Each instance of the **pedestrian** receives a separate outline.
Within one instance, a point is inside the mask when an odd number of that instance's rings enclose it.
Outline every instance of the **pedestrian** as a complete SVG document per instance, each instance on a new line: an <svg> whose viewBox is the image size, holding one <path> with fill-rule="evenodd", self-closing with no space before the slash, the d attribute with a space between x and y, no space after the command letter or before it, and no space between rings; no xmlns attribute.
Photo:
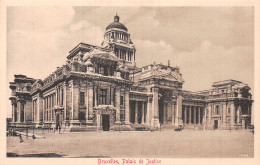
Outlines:
<svg viewBox="0 0 260 165"><path fill-rule="evenodd" d="M19 134L20 143L24 142L23 141L22 136L23 135Z"/></svg>
<svg viewBox="0 0 260 165"><path fill-rule="evenodd" d="M12 136L11 135L11 129L9 129L8 132L8 137Z"/></svg>
<svg viewBox="0 0 260 165"><path fill-rule="evenodd" d="M58 127L59 131L59 135L60 134L61 128L60 124Z"/></svg>

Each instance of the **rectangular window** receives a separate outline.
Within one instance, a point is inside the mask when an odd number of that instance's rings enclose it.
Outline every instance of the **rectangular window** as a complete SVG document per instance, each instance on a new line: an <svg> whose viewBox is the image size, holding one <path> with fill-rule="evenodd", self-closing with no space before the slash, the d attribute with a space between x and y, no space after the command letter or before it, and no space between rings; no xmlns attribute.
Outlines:
<svg viewBox="0 0 260 165"><path fill-rule="evenodd" d="M80 92L80 104L83 105L85 104L85 93L84 92Z"/></svg>
<svg viewBox="0 0 260 165"><path fill-rule="evenodd" d="M231 109L229 107L228 109L228 114L232 113L231 112Z"/></svg>
<svg viewBox="0 0 260 165"><path fill-rule="evenodd" d="M123 96L120 96L120 105L123 105Z"/></svg>
<svg viewBox="0 0 260 165"><path fill-rule="evenodd" d="M104 67L100 66L99 69L99 73L103 75L104 75Z"/></svg>
<svg viewBox="0 0 260 165"><path fill-rule="evenodd" d="M219 106L216 106L216 114L219 115Z"/></svg>
<svg viewBox="0 0 260 165"><path fill-rule="evenodd" d="M62 87L61 98L61 105L63 105L63 101L64 97L63 99L64 91Z"/></svg>
<svg viewBox="0 0 260 165"><path fill-rule="evenodd" d="M107 90L105 89L100 89L100 97L99 98L101 106L102 105L106 105L107 104L106 100L107 102Z"/></svg>

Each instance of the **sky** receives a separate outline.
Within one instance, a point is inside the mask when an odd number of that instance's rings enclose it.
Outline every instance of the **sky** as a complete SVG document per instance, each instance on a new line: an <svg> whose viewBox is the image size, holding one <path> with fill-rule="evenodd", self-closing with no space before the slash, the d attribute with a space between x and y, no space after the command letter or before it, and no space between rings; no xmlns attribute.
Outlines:
<svg viewBox="0 0 260 165"><path fill-rule="evenodd" d="M69 51L75 47L78 43L83 42L95 45L100 46L104 35L106 26L113 22L114 17L116 13L120 16L120 22L126 26L133 42L136 48L136 63L138 67L153 63L153 62L167 64L169 59L172 66L179 66L185 82L183 86L185 90L197 91L210 89L213 82L229 79L233 79L241 81L247 84L251 87L253 94L254 84L254 12L253 7L7 7L7 79L6 88L8 88L8 83L14 80L13 74L23 74L36 79L44 79L58 67L66 63L66 57ZM7 100L9 107L8 112L10 115L11 109L11 105L9 100Z"/></svg>

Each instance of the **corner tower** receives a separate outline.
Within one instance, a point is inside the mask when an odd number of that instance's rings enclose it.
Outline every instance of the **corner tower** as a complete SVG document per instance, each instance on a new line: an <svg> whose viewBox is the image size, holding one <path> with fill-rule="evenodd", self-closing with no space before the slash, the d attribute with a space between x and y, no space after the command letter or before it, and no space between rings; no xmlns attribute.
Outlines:
<svg viewBox="0 0 260 165"><path fill-rule="evenodd" d="M136 50L131 40L130 35L128 32L128 30L123 24L118 21L120 21L120 17L116 14L116 16L114 16L114 22L113 22L106 27L106 31L104 35L104 41L102 42L102 46L110 49L114 52L118 59L130 69L134 67L135 59L135 54Z"/></svg>

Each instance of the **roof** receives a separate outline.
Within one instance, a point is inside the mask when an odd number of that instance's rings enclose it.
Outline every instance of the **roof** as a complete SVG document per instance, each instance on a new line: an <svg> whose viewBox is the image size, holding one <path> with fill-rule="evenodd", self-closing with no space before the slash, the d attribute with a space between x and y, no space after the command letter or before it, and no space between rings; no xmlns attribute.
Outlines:
<svg viewBox="0 0 260 165"><path fill-rule="evenodd" d="M85 54L85 57L83 57L84 62L85 61L94 57L95 58L99 58L108 60L113 61L118 61L118 59L113 53L104 51L98 49L94 49L90 52Z"/></svg>
<svg viewBox="0 0 260 165"><path fill-rule="evenodd" d="M127 32L128 29L121 23L119 21L120 17L119 19L119 16L116 15L114 18L114 22L113 22L106 27L106 31L107 30L114 28L125 30Z"/></svg>
<svg viewBox="0 0 260 165"><path fill-rule="evenodd" d="M211 86L215 87L229 85L233 85L238 83L242 83L240 81L229 79L230 80L225 80L221 81L213 82L213 85Z"/></svg>

